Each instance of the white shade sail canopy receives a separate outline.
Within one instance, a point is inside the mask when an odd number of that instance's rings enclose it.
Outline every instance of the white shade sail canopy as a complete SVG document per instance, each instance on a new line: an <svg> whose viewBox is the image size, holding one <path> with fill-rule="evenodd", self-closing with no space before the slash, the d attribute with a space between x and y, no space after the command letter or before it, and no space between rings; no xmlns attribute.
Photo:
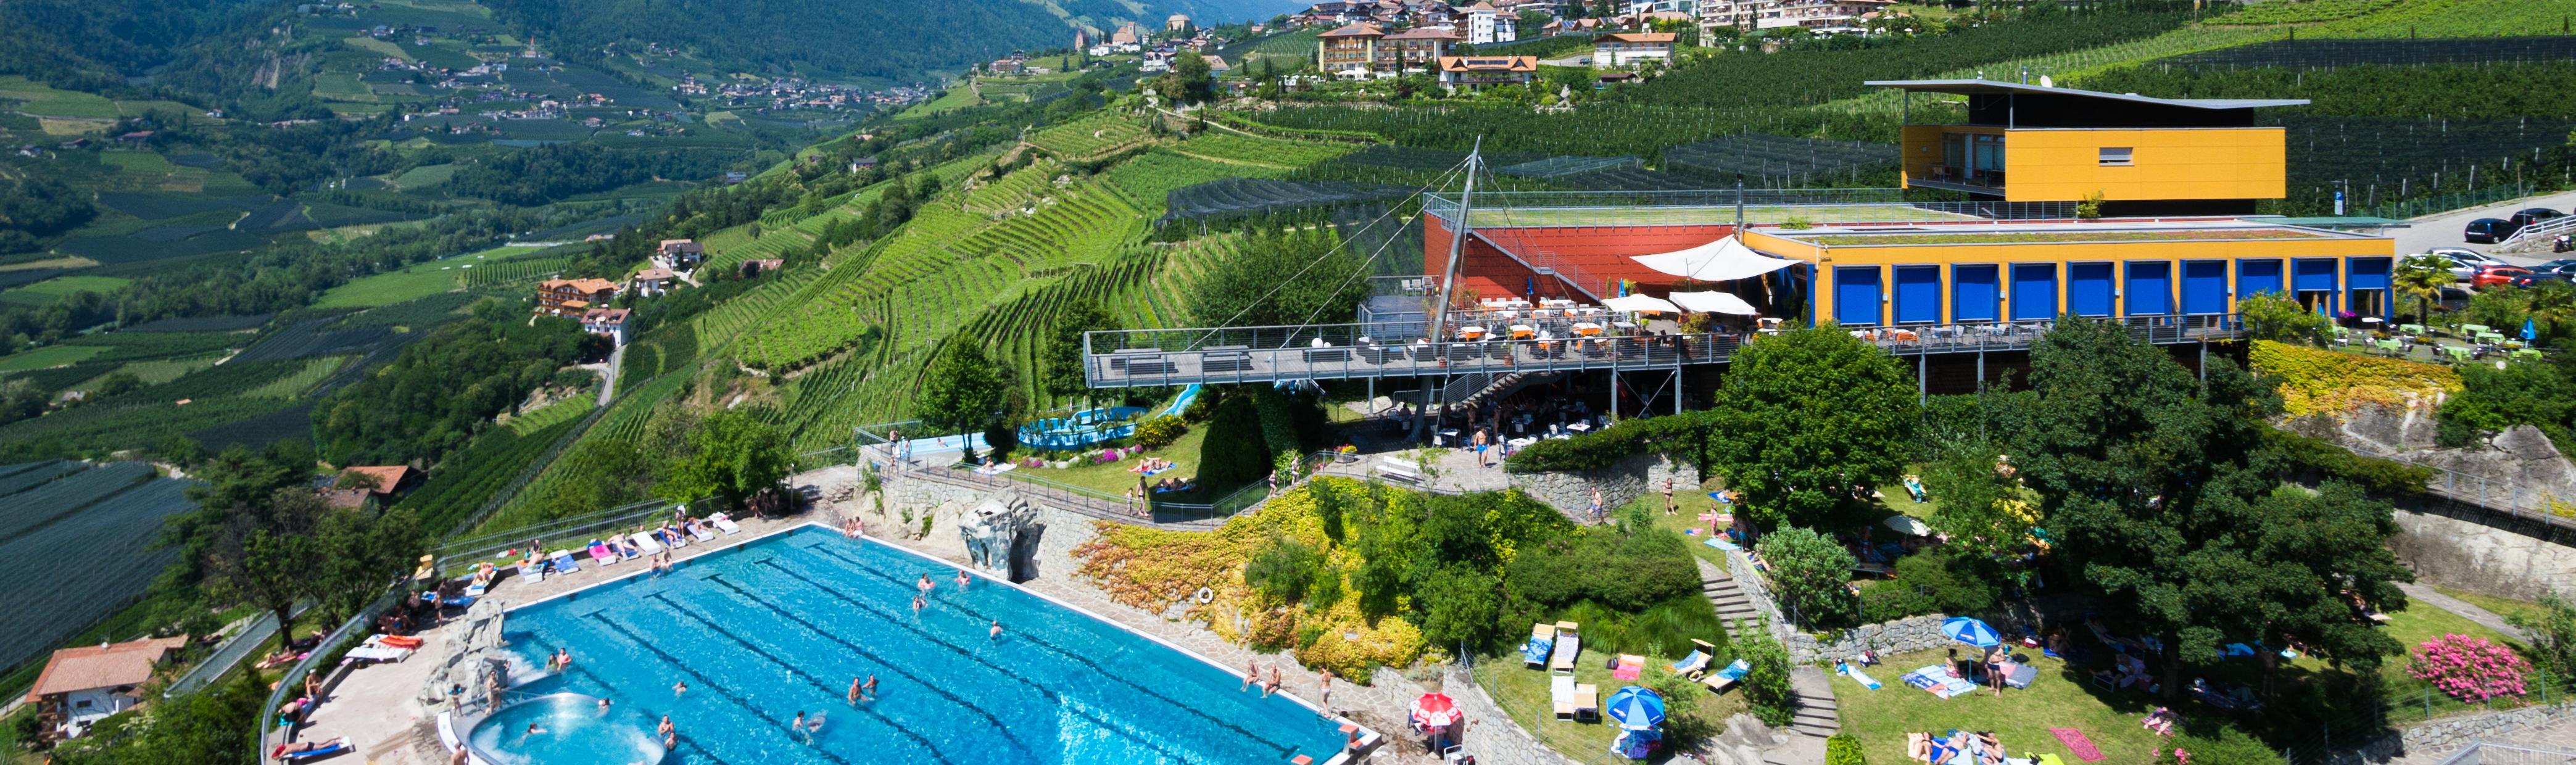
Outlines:
<svg viewBox="0 0 2576 765"><path fill-rule="evenodd" d="M1731 293L1716 291L1676 292L1670 294L1670 301L1688 311L1750 316L1758 314L1756 309L1739 297Z"/></svg>
<svg viewBox="0 0 2576 765"><path fill-rule="evenodd" d="M1678 313L1682 310L1670 301L1645 295L1628 295L1602 301L1602 305L1613 310L1624 312L1661 312Z"/></svg>
<svg viewBox="0 0 2576 765"><path fill-rule="evenodd" d="M1730 281L1763 275L1802 262L1762 254L1744 244L1733 234L1711 242L1680 251L1632 257L1641 264L1659 272L1701 281Z"/></svg>

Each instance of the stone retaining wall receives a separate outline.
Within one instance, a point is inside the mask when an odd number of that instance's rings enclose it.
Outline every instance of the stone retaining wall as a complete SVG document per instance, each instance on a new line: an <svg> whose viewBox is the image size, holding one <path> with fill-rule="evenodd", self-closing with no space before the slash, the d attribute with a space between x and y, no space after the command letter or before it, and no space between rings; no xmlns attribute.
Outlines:
<svg viewBox="0 0 2576 765"><path fill-rule="evenodd" d="M2422 723L2351 749L2335 752L2329 759L2331 765L2358 765L2387 762L2400 756L2416 757L2444 755L2481 739L2492 740L2576 717L2576 701L2511 710L2466 714Z"/></svg>
<svg viewBox="0 0 2576 765"><path fill-rule="evenodd" d="M1844 660L1865 650L1886 654L1909 652L1958 645L1941 631L1941 625L1949 616L1942 614L1932 614L1861 626L1845 632L1831 641L1820 641L1808 634L1795 635L1789 645L1793 662Z"/></svg>
<svg viewBox="0 0 2576 765"><path fill-rule="evenodd" d="M1699 480L1689 468L1652 452L1629 456L1609 466L1591 470L1509 474L1510 485L1581 522L1592 520L1586 515L1594 488L1600 489L1606 508L1616 508L1660 490L1664 479L1673 478L1677 492L1696 490Z"/></svg>

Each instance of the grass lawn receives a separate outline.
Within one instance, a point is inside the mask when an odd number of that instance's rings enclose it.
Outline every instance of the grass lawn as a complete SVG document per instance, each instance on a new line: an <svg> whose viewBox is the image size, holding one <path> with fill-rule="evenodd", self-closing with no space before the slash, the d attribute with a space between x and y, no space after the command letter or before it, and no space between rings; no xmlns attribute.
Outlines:
<svg viewBox="0 0 2576 765"><path fill-rule="evenodd" d="M0 357L0 373L42 369L73 364L108 350L107 346L87 345L61 345L57 344Z"/></svg>
<svg viewBox="0 0 2576 765"><path fill-rule="evenodd" d="M1524 729L1532 732L1554 749L1581 762L1601 761L1618 732L1617 725L1605 716L1601 722L1577 722L1555 719L1550 692L1550 672L1525 668L1517 654L1488 658L1476 666L1481 687ZM1722 732L1726 718L1749 709L1740 690L1731 690L1723 694L1710 694L1703 686L1696 690L1698 705L1691 715L1705 731ZM1613 654L1586 649L1579 655L1575 676L1577 684L1594 684L1604 702L1619 688L1643 682L1614 679L1604 665ZM1678 657L1648 656L1645 681L1664 671ZM1677 720L1667 718L1666 730L1673 730Z"/></svg>
<svg viewBox="0 0 2576 765"><path fill-rule="evenodd" d="M318 308L359 308L384 306L455 290L459 285L459 264L452 259L419 263L400 270L367 276L330 289L314 305Z"/></svg>
<svg viewBox="0 0 2576 765"><path fill-rule="evenodd" d="M1832 678L1845 730L1859 737L1872 762L1904 762L1904 737L1907 732L1994 731L2012 753L2056 753L2074 763L2073 753L2049 734L2048 728L2069 727L2080 730L2114 762L2142 761L2157 741L2138 722L2156 705L2170 705L2188 718L2230 714L2192 701L2169 702L2135 690L2111 691L2092 686L2088 675L2095 667L2107 667L2109 653L2095 644L2095 665L2078 667L2026 650L2041 672L2029 689L2007 689L2000 699L1989 693L1943 700L1903 684L1898 678L1915 668L1943 662L1946 653L1939 649L1889 656L1871 674L1885 686L1874 692L1839 674ZM2476 708L2427 691L2427 684L2407 676L2403 655L2386 660L2378 673L2393 725L2469 711ZM2391 614L2386 633L2407 647L2452 632L2499 640L2503 637L2447 611L2420 605ZM2279 664L2280 703L2295 703L2302 685L2313 685L2328 699L2350 692L2352 677L2335 672L2319 659L2304 657ZM2259 666L2249 659L2213 665L2187 666L2183 677L2250 685L2259 683Z"/></svg>
<svg viewBox="0 0 2576 765"><path fill-rule="evenodd" d="M921 118L931 116L940 112L978 105L984 102L973 89L963 82L946 91L942 96L929 102L915 105L896 116L897 120Z"/></svg>
<svg viewBox="0 0 2576 765"><path fill-rule="evenodd" d="M90 258L75 256L66 256L35 260L0 265L0 272L42 269L73 269L97 266L99 262Z"/></svg>
<svg viewBox="0 0 2576 765"><path fill-rule="evenodd" d="M23 101L18 110L26 114L43 117L113 119L120 116L113 101L95 94L60 90L16 76L0 77L0 97Z"/></svg>
<svg viewBox="0 0 2576 765"><path fill-rule="evenodd" d="M86 291L104 295L129 284L131 280L115 277L76 275L59 277L0 292L0 303L34 306L50 305L76 292Z"/></svg>
<svg viewBox="0 0 2576 765"><path fill-rule="evenodd" d="M1092 490L1118 498L1136 486L1139 474L1127 471L1145 457L1157 457L1176 463L1174 469L1147 479L1155 482L1171 475L1189 479L1197 474L1201 448L1205 438L1205 426L1193 425L1189 431L1173 443L1161 449L1150 451L1141 456L1131 456L1116 463L1087 465L1064 469L1043 469L1021 468L1017 472L1032 477ZM1155 495L1159 499L1174 502L1205 503L1224 496L1236 487L1205 487L1186 493Z"/></svg>

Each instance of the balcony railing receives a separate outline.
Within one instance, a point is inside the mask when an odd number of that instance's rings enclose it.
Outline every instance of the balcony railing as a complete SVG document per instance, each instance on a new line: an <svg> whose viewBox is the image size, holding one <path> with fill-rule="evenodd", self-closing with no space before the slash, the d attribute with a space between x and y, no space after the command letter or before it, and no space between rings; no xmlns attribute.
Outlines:
<svg viewBox="0 0 2576 765"><path fill-rule="evenodd" d="M1918 182L1927 182L1949 186L1989 189L2000 189L2004 187L2005 171L2000 170L1971 168L1948 165L1933 165L1928 167L1926 177L1908 179Z"/></svg>

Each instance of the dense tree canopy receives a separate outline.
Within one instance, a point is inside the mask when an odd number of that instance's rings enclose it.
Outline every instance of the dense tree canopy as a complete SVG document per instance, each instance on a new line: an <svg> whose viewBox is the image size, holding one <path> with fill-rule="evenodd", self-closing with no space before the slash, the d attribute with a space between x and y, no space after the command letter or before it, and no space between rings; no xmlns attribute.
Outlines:
<svg viewBox="0 0 2576 765"><path fill-rule="evenodd" d="M2333 661L2370 666L2399 647L2386 637L2354 624L2345 591L2394 611L2405 599L2392 582L2411 580L2383 545L2394 530L2391 507L2335 482L2314 495L2279 483L2283 463L2258 432L2279 403L2248 374L2221 359L2211 360L2206 382L2116 324L2065 318L2033 348L2030 382L2036 393L2010 451L2019 476L2044 499L2051 529L2077 557L2086 580L2112 601L2100 614L2115 630L2161 639L2167 693L2178 692L2183 657L2211 656L2226 643L2290 637Z"/></svg>
<svg viewBox="0 0 2576 765"><path fill-rule="evenodd" d="M519 406L531 391L551 380L559 368L587 357L605 356L605 339L583 332L575 320L547 317L531 322L514 315L518 308L490 300L476 308L476 317L444 325L423 340L405 348L393 364L319 402L313 411L325 458L333 464L397 464L417 460L434 460L461 446L495 416Z"/></svg>
<svg viewBox="0 0 2576 765"><path fill-rule="evenodd" d="M978 432L996 417L1004 403L1004 383L1002 374L980 343L971 338L960 336L945 344L931 363L918 396L913 400L912 415L921 421L927 436Z"/></svg>
<svg viewBox="0 0 2576 765"><path fill-rule="evenodd" d="M759 491L778 486L793 469L793 456L784 433L748 411L726 408L706 416L688 436L690 451L670 467L662 492L667 496L685 501L708 497L720 499L729 507L739 507Z"/></svg>
<svg viewBox="0 0 2576 765"><path fill-rule="evenodd" d="M1898 477L1920 417L1917 385L1904 365L1881 349L1830 325L1765 337L1744 347L1731 364L1710 415L1706 461L1745 497L1747 509L1766 525L1803 521Z"/></svg>
<svg viewBox="0 0 2576 765"><path fill-rule="evenodd" d="M1343 247L1330 228L1290 233L1255 233L1246 237L1237 255L1215 261L1215 267L1197 286L1189 308L1195 326L1266 326L1299 325L1314 322L1346 322L1353 305L1366 289L1363 261Z"/></svg>

